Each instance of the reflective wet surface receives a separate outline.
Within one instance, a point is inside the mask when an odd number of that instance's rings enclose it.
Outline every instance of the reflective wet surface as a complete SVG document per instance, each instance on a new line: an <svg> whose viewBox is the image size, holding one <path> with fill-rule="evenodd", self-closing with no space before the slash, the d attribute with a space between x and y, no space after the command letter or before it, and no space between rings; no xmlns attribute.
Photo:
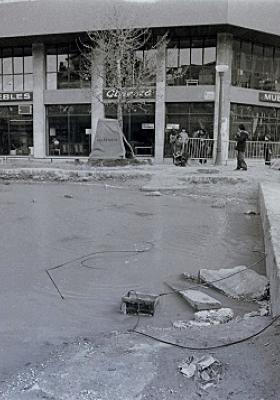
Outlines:
<svg viewBox="0 0 280 400"><path fill-rule="evenodd" d="M25 364L40 358L50 350L50 344L60 343L75 337L128 328L134 324L131 318L120 313L120 297L131 289L156 293L171 291L164 283L180 276L182 272L196 273L201 268L218 268L257 264L252 268L264 274L264 261L256 262L263 258L262 230L259 216L245 216L244 212L256 207L255 199L243 200L236 196L225 196L221 199L206 195L193 195L189 193L168 193L161 196L148 196L135 187L130 187L99 184L25 184L13 183L9 185L0 185L1 248L0 255L1 274L0 285L0 373L5 376ZM161 297L159 309L153 323L164 325L175 319L185 319L191 316L191 310L177 295ZM244 306L236 302L236 312L242 314ZM232 305L229 299L225 305Z"/></svg>

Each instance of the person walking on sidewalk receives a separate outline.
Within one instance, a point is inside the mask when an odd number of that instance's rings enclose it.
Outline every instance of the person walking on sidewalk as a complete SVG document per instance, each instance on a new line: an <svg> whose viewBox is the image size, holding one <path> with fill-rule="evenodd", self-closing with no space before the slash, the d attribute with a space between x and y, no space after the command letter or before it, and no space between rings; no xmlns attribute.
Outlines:
<svg viewBox="0 0 280 400"><path fill-rule="evenodd" d="M249 137L249 135L245 128L244 124L240 124L239 127L236 137L237 145L236 143L237 159L237 165L236 170L247 170L247 165L245 161L245 157L246 143Z"/></svg>

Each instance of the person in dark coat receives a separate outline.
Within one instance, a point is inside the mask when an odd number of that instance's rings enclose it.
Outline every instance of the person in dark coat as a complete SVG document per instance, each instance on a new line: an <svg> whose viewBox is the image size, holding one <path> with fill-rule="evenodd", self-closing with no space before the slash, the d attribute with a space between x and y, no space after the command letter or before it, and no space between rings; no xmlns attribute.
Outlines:
<svg viewBox="0 0 280 400"><path fill-rule="evenodd" d="M245 161L245 157L246 143L249 137L249 135L245 128L244 124L240 124L239 127L236 137L237 145L236 143L237 159L237 165L236 170L247 170L247 165Z"/></svg>
<svg viewBox="0 0 280 400"><path fill-rule="evenodd" d="M179 166L184 166L186 165L185 152L185 143L184 143L182 138L181 135L178 135L176 140L174 144L173 151L173 159L174 165Z"/></svg>
<svg viewBox="0 0 280 400"><path fill-rule="evenodd" d="M272 147L271 138L269 134L266 134L264 139L265 141L264 147L264 151L265 165L271 166L272 151Z"/></svg>
<svg viewBox="0 0 280 400"><path fill-rule="evenodd" d="M174 162L174 148L176 140L178 135L176 131L174 130L172 130L169 137L169 142L172 154L173 160L173 164Z"/></svg>

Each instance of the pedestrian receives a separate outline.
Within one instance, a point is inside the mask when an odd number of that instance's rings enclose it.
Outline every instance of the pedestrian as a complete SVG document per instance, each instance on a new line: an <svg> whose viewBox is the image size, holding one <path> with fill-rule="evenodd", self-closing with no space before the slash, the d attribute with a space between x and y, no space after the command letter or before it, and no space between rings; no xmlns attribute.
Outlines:
<svg viewBox="0 0 280 400"><path fill-rule="evenodd" d="M204 164L207 163L208 147L208 143L207 139L210 139L206 130L202 128L203 129L200 129L197 137L200 139L199 148L200 157L202 157L199 160L200 164Z"/></svg>
<svg viewBox="0 0 280 400"><path fill-rule="evenodd" d="M174 148L177 137L177 133L176 130L173 129L170 134L169 139L170 148L173 158L173 164L174 162Z"/></svg>
<svg viewBox="0 0 280 400"><path fill-rule="evenodd" d="M236 141L237 143L235 149L237 152L237 165L236 170L247 170L247 165L245 161L245 157L246 143L249 137L249 135L245 128L244 124L240 124L236 136Z"/></svg>
<svg viewBox="0 0 280 400"><path fill-rule="evenodd" d="M183 127L181 131L179 134L181 136L184 147L184 153L183 155L185 159L186 164L188 160L188 149L189 135Z"/></svg>
<svg viewBox="0 0 280 400"><path fill-rule="evenodd" d="M264 147L264 151L265 165L271 166L272 151L272 147L271 138L269 134L266 134L264 139L265 141Z"/></svg>
<svg viewBox="0 0 280 400"><path fill-rule="evenodd" d="M178 135L175 141L173 149L173 161L174 165L179 166L184 166L186 165L186 161L184 153L185 153L185 147L181 135Z"/></svg>

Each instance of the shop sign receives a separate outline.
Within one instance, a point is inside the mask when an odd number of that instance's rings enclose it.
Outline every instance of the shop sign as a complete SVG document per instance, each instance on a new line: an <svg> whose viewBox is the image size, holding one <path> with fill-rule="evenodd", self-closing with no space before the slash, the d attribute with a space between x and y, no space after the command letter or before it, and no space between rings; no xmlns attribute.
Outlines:
<svg viewBox="0 0 280 400"><path fill-rule="evenodd" d="M155 97L155 89L153 88L145 88L141 89L124 89L123 92L123 98L130 100L150 99L154 99ZM115 89L107 89L103 91L103 98L106 100L114 100L118 99L118 97L119 91Z"/></svg>
<svg viewBox="0 0 280 400"><path fill-rule="evenodd" d="M266 102L276 103L280 103L280 93L274 93L263 92L259 93L259 101Z"/></svg>
<svg viewBox="0 0 280 400"><path fill-rule="evenodd" d="M178 124L174 124L170 123L166 125L166 129L169 130L173 130L171 129L178 130L180 129L180 125Z"/></svg>
<svg viewBox="0 0 280 400"><path fill-rule="evenodd" d="M33 93L31 92L8 92L6 93L0 93L0 102L23 101L32 101L33 97Z"/></svg>
<svg viewBox="0 0 280 400"><path fill-rule="evenodd" d="M154 123L142 123L142 127L141 125L142 130L153 130L154 128Z"/></svg>

